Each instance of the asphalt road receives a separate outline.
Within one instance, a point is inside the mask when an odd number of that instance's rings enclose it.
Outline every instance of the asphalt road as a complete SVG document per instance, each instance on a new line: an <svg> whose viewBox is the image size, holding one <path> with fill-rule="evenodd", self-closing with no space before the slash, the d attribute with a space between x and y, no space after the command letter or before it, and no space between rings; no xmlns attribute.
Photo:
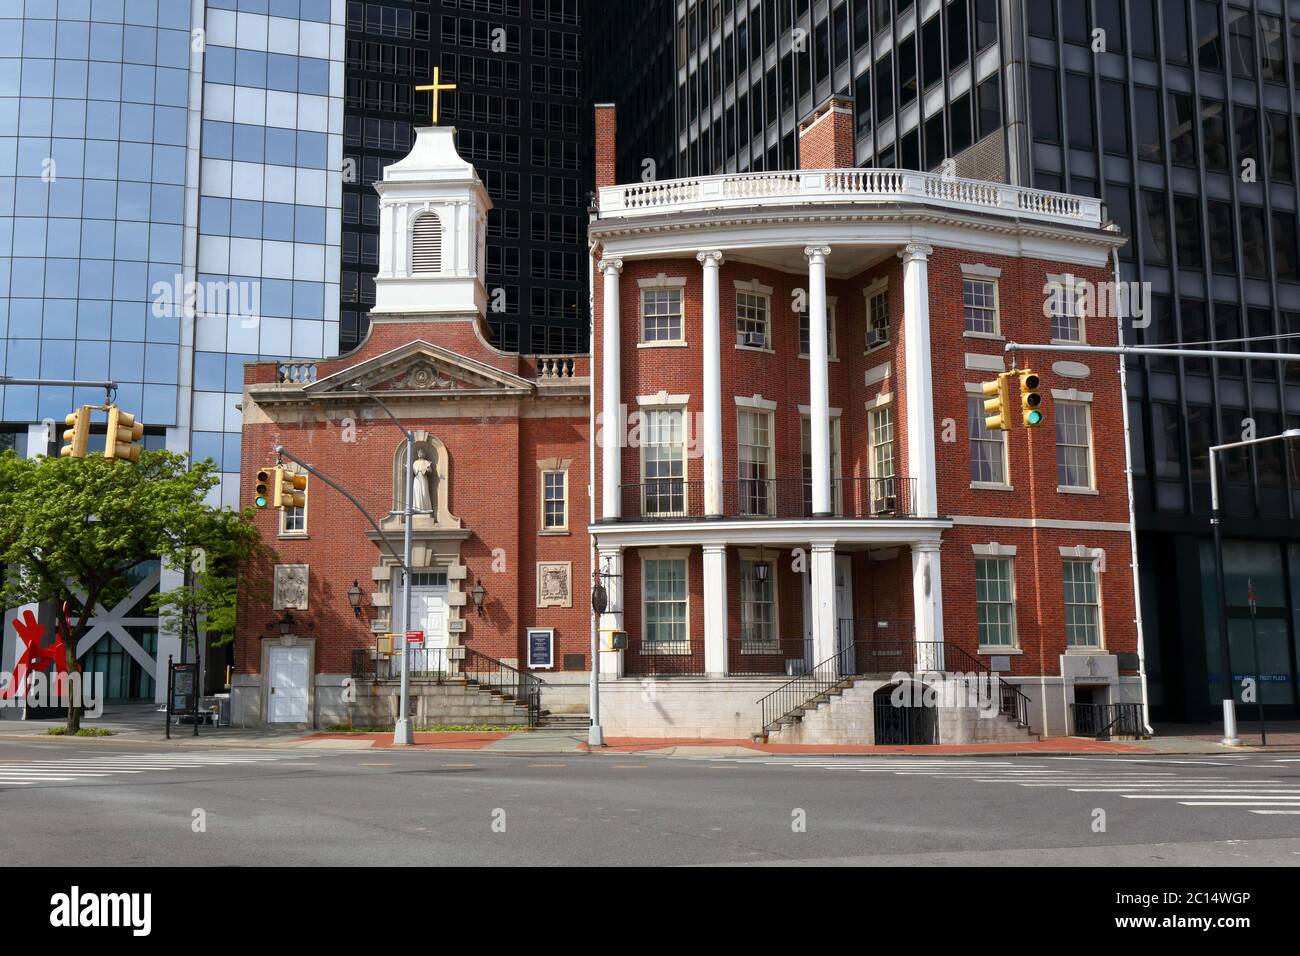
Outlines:
<svg viewBox="0 0 1300 956"><path fill-rule="evenodd" d="M1218 757L796 758L707 759L597 755L546 757L478 753L133 747L109 742L0 742L0 852L7 865L592 865L808 864L1003 865L1300 865L1300 757L1283 755Z"/></svg>

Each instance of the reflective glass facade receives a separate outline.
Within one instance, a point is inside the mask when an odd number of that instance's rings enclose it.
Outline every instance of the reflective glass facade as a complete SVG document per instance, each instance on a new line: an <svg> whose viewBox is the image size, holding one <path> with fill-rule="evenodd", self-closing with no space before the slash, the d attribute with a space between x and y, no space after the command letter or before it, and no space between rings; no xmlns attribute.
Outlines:
<svg viewBox="0 0 1300 956"><path fill-rule="evenodd" d="M87 0L5 0L0 3L0 298L0 354L7 374L27 377L116 379L119 402L151 425L177 425L181 330L178 316L153 314L150 291L155 281L171 282L183 261L191 15L189 3ZM16 423L62 418L75 404L104 399L99 389L74 395L72 388L12 386L3 389L2 419Z"/></svg>

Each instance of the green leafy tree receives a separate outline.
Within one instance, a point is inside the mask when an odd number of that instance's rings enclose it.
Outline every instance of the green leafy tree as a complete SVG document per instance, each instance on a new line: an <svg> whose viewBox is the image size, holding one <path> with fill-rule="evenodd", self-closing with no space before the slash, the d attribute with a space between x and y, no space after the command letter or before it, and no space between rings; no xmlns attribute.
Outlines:
<svg viewBox="0 0 1300 956"><path fill-rule="evenodd" d="M22 459L9 452L0 455L0 563L10 570L0 584L0 608L49 601L57 607L66 644L66 673L80 673L74 650L86 632L97 606L111 607L127 597L138 578L132 573L143 561L158 560L171 567L190 566L199 548L226 569L257 547L258 534L247 517L212 508L204 499L220 478L210 460L189 466L185 456L163 451L143 452L138 464L105 459L96 453L83 459L46 457ZM183 601L211 620L224 636L233 628L233 584L198 577ZM80 728L81 710L75 700L68 710L67 732L74 733Z"/></svg>

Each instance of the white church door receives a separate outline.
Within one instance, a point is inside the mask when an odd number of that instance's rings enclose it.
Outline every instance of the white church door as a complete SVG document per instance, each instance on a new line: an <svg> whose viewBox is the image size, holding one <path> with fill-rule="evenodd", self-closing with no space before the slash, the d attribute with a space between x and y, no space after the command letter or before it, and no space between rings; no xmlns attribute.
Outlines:
<svg viewBox="0 0 1300 956"><path fill-rule="evenodd" d="M415 573L412 583L412 630L424 630L424 645L413 647L412 669L418 672L448 672L447 653L449 638L447 625L448 613L448 585L446 572Z"/></svg>

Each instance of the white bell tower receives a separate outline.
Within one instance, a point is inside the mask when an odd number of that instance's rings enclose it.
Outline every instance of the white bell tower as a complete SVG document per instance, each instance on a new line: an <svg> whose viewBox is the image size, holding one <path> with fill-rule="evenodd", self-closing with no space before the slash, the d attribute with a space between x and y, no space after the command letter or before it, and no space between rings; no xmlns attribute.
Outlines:
<svg viewBox="0 0 1300 956"><path fill-rule="evenodd" d="M493 204L473 166L457 154L453 127L419 127L413 149L403 159L387 167L376 187L380 198L379 270L376 280L376 301L371 315L485 315L487 300L485 283L487 215Z"/></svg>

